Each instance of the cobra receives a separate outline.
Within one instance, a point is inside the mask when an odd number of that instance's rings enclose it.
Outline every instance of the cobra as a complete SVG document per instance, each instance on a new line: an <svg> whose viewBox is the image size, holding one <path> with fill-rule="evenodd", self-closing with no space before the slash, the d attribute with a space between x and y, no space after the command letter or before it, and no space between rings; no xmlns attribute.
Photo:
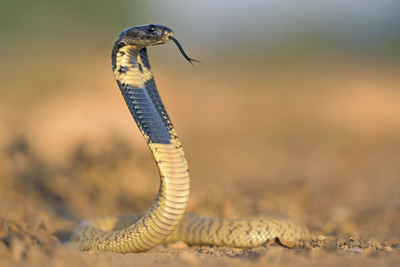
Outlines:
<svg viewBox="0 0 400 267"><path fill-rule="evenodd" d="M303 239L307 238L307 230L300 224L290 219L278 218L237 219L210 218L184 215L188 200L190 187L188 166L182 146L158 92L150 65L146 47L167 43L170 39L175 42L186 59L190 62L195 61L187 56L178 41L173 36L173 31L166 26L152 24L129 28L121 33L112 50L112 69L119 87L127 105L155 160L160 176L160 187L154 203L146 214L141 216L137 215L113 216L86 220L80 224L73 234L73 239L78 240L81 250L91 250L91 249L121 253L140 252L148 251L163 242L171 242L182 240L190 245L207 245L230 246L248 248L263 245L276 237L290 241Z"/></svg>

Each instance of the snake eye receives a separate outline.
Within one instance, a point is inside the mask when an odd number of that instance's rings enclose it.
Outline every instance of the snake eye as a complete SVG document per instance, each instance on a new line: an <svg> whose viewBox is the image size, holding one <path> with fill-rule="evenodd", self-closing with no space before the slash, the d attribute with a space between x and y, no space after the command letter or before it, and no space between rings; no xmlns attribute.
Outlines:
<svg viewBox="0 0 400 267"><path fill-rule="evenodd" d="M149 26L148 24L147 31L150 33L152 33L156 31L155 25L150 24Z"/></svg>

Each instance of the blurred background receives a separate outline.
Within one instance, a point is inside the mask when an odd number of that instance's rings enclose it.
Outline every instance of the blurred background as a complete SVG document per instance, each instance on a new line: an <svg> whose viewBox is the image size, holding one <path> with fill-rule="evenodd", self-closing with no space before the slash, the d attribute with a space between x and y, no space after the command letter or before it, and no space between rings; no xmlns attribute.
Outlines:
<svg viewBox="0 0 400 267"><path fill-rule="evenodd" d="M400 2L396 0L368 1L277 1L168 1L39 1L2 1L0 11L1 54L0 94L0 217L36 224L44 223L54 233L71 230L83 219L94 216L146 212L158 191L158 173L147 147L124 103L111 70L111 49L121 31L132 26L151 23L165 24L173 30L189 56L203 62L193 67L182 57L174 43L148 49L157 85L187 154L192 181L188 212L209 216L240 217L270 213L287 215L304 222L312 233L342 237L359 236L365 240L398 241L400 236Z"/></svg>

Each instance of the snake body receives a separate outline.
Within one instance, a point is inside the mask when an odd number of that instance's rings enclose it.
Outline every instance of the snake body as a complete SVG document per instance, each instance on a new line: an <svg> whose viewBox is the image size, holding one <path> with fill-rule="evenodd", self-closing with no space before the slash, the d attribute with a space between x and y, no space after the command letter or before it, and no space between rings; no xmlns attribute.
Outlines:
<svg viewBox="0 0 400 267"><path fill-rule="evenodd" d="M223 245L239 247L252 247L262 245L274 238L278 237L289 241L307 238L307 230L299 224L289 219L262 218L258 219L241 219L237 220L217 218L209 218L184 215L189 197L189 179L188 166L183 149L156 87L153 74L150 66L146 46L163 44L171 40L175 42L187 60L192 61L184 52L177 40L173 36L173 31L166 26L150 24L129 28L121 33L112 50L112 67L116 80L129 109L138 127L145 139L155 160L160 176L160 186L156 199L148 212L142 216L134 215L106 217L86 220L80 224L73 234L73 238L78 241L82 250L88 250L93 249L120 253L141 252L149 250L163 242L173 242L177 240L182 240L190 245Z"/></svg>

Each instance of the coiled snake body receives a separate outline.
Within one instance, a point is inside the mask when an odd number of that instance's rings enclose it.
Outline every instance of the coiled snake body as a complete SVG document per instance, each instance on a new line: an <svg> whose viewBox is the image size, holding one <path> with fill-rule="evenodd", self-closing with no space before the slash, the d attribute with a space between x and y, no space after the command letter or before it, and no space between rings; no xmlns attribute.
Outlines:
<svg viewBox="0 0 400 267"><path fill-rule="evenodd" d="M162 242L172 242L180 239L191 245L223 245L239 247L251 247L263 245L273 238L278 237L287 240L297 240L306 238L308 232L300 224L288 219L263 218L259 219L242 219L236 220L216 218L207 218L184 215L189 195L189 176L187 163L183 149L157 90L149 62L146 47L152 45L163 44L171 40L175 42L187 60L192 61L184 52L178 41L174 38L172 30L164 26L151 24L129 28L121 33L112 50L112 67L116 80L129 109L148 145L157 165L160 175L160 187L155 201L148 212L142 216L135 215L107 217L87 220L81 223L72 236L78 241L82 250L94 249L121 253L138 252L143 252L151 249Z"/></svg>

